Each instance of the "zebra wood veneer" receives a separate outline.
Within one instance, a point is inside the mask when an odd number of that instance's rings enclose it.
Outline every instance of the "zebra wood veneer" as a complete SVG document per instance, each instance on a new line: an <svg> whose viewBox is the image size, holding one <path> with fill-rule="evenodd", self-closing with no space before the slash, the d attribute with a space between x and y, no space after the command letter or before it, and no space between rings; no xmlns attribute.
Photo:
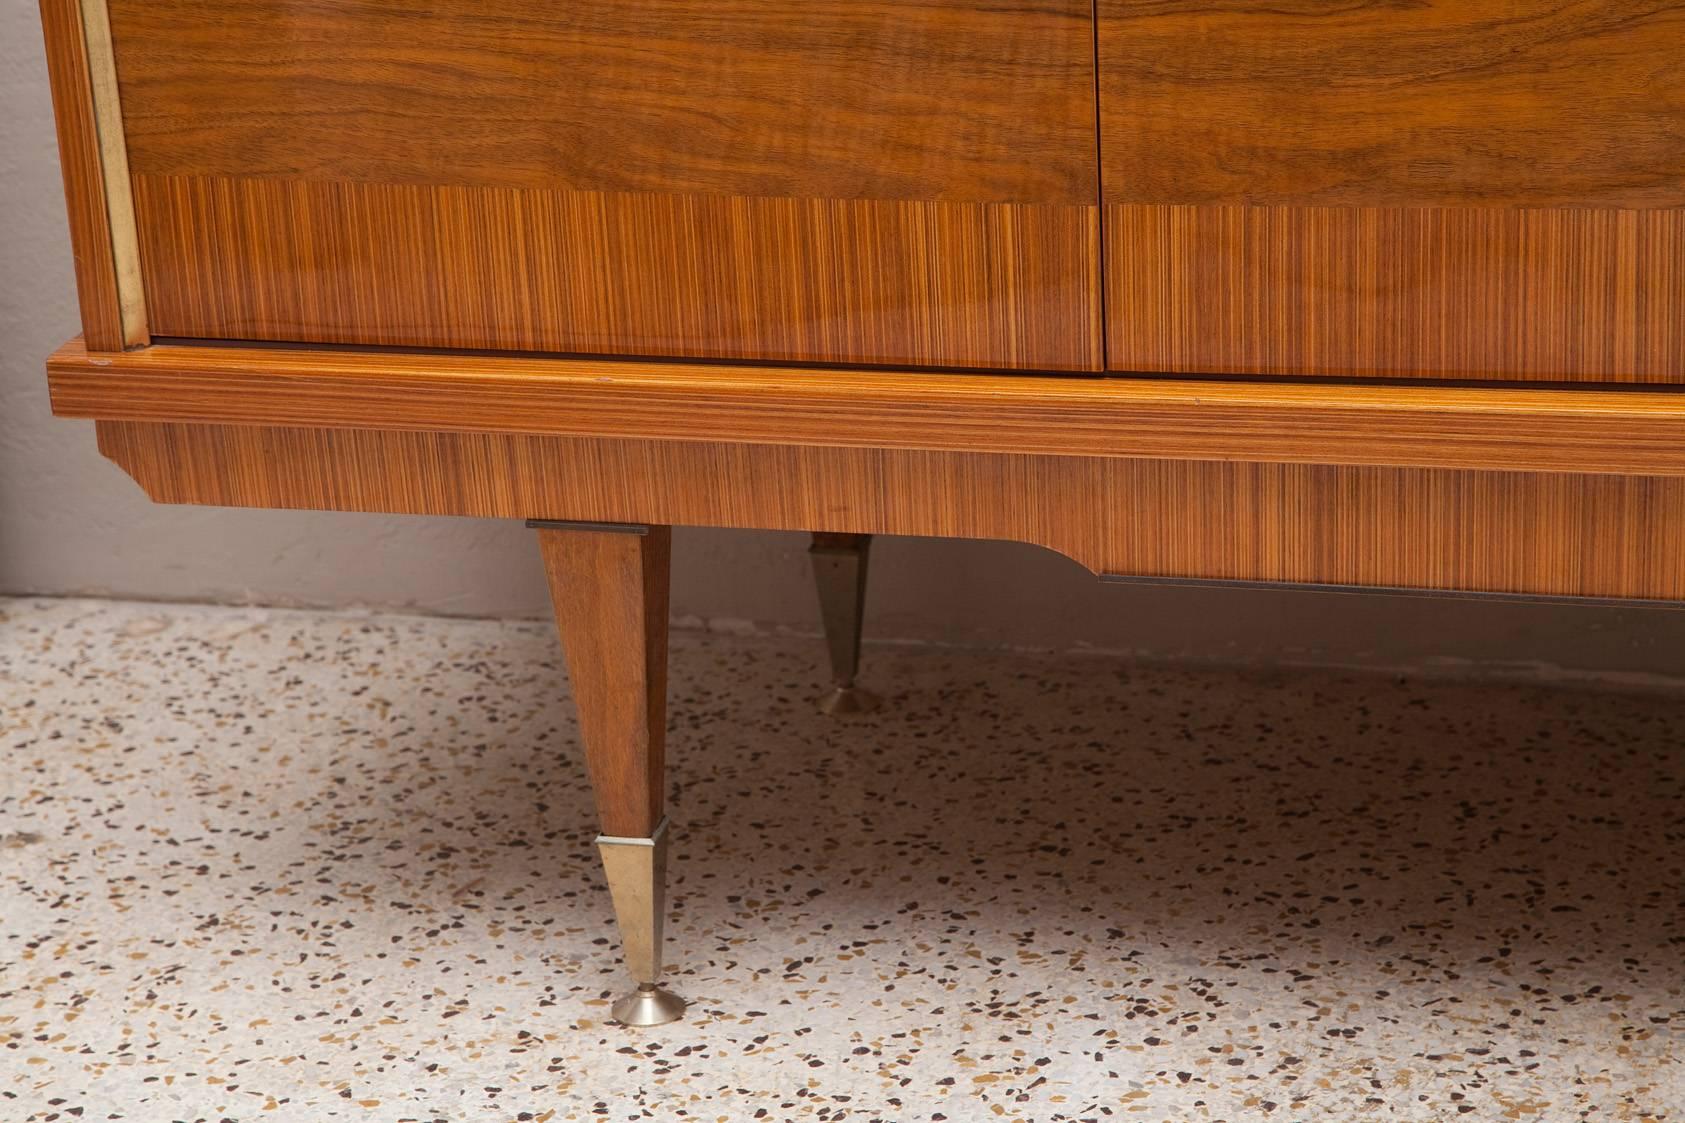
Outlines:
<svg viewBox="0 0 1685 1123"><path fill-rule="evenodd" d="M1435 0L1414 4L1099 0L1099 117L1106 229L1109 369L1290 375L1677 383L1685 369L1685 80L1685 5L1619 0Z"/></svg>
<svg viewBox="0 0 1685 1123"><path fill-rule="evenodd" d="M152 331L172 336L781 360L1055 369L1099 369L1097 156L1093 136L1093 53L1089 0L1017 0L1005 7L936 0L855 0L832 5L770 0L603 0L392 3L388 0L110 0Z"/></svg>
<svg viewBox="0 0 1685 1123"><path fill-rule="evenodd" d="M683 1002L659 987L666 837L662 750L670 525L697 524L811 530L837 688L833 712L868 704L853 682L870 535L887 533L1005 538L1040 543L1116 579L1268 582L1504 595L1685 600L1685 3L1428 0L1413 5L1162 1L699 0L41 0L82 313L82 334L48 360L55 411L96 421L100 448L160 502L516 517L536 524L566 648L604 834L600 844L636 990L615 1007L633 1025L676 1018Z"/></svg>

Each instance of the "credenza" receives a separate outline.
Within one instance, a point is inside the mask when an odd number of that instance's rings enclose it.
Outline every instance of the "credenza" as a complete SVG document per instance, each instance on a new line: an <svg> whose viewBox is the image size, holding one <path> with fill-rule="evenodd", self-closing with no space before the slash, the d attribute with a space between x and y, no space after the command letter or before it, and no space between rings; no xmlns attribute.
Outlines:
<svg viewBox="0 0 1685 1123"><path fill-rule="evenodd" d="M1158 0L567 0L41 0L81 310L81 334L47 360L55 412L95 420L100 449L158 502L484 516L529 520L547 568L601 824L600 850L635 988L615 1008L622 1022L652 1025L678 1016L683 1002L660 986L666 829L663 753L669 527L703 525L808 531L836 681L827 710L872 704L855 683L868 546L881 533L978 537L1037 542L1115 580L1258 582L1527 597L1685 602L1685 3L1620 0L1425 0L1412 4Z"/></svg>

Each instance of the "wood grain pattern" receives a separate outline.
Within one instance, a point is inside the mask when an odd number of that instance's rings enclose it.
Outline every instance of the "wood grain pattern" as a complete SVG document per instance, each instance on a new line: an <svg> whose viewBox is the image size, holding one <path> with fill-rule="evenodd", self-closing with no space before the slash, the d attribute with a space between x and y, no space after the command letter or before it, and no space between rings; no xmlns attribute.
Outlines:
<svg viewBox="0 0 1685 1123"><path fill-rule="evenodd" d="M112 351L148 343L133 214L104 0L41 0L40 6L76 274L83 333L92 349Z"/></svg>
<svg viewBox="0 0 1685 1123"><path fill-rule="evenodd" d="M1423 0L1419 3L1226 0L1100 1L1098 30L1101 139L1106 232L1108 366L1120 371L1685 383L1685 65L1685 6L1641 0Z"/></svg>
<svg viewBox="0 0 1685 1123"><path fill-rule="evenodd" d="M603 835L644 838L652 835L663 817L665 720L670 572L670 529L651 526L646 534L546 529L537 532L562 643Z"/></svg>
<svg viewBox="0 0 1685 1123"><path fill-rule="evenodd" d="M1094 179L1090 0L1018 0L991 6L956 0L853 0L829 5L793 0L576 0L553 4L495 0L111 0L134 171L147 175L265 176L291 179L739 196L1092 205Z"/></svg>
<svg viewBox="0 0 1685 1123"><path fill-rule="evenodd" d="M666 356L1092 370L1101 366L1090 9L1086 0L1020 0L994 7L949 0L866 0L829 6L784 0L598 0L543 5L493 0L114 0L112 10L155 332L161 335Z"/></svg>
<svg viewBox="0 0 1685 1123"><path fill-rule="evenodd" d="M157 334L188 337L782 360L1050 369L1097 369L1100 364L1097 211L1091 207L719 197L139 176L135 178L152 320Z"/></svg>
<svg viewBox="0 0 1685 1123"><path fill-rule="evenodd" d="M1010 539L1039 543L1104 574L1668 600L1685 600L1685 480L1642 477L1180 461L527 436L100 422L100 448L159 501L220 505L568 519Z"/></svg>
<svg viewBox="0 0 1685 1123"><path fill-rule="evenodd" d="M73 341L48 361L53 407L62 416L151 421L689 439L723 442L1134 457L1664 475L1685 475L1685 394L1667 391L1206 382L795 368L776 370L703 364L168 345L117 356L92 355Z"/></svg>
<svg viewBox="0 0 1685 1123"><path fill-rule="evenodd" d="M1673 384L1685 383L1685 210L1183 206L1127 205L1106 207L1108 360L1113 369L1215 374L1351 375Z"/></svg>
<svg viewBox="0 0 1685 1123"><path fill-rule="evenodd" d="M1333 5L1320 0L1097 0L1105 202L1172 205L1336 205L1377 206L1678 207L1685 203L1685 64L1685 5L1655 0L1361 0Z"/></svg>

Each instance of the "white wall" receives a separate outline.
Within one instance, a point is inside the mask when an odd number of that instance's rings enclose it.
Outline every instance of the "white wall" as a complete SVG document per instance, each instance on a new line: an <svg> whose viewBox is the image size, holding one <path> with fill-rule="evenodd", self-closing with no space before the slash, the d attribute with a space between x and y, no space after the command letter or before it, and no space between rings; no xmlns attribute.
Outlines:
<svg viewBox="0 0 1685 1123"><path fill-rule="evenodd" d="M517 524L473 520L151 506L127 478L96 455L91 424L51 419L40 361L76 329L77 314L38 21L34 0L0 1L0 592L99 593L134 597L407 608L464 615L538 615L546 611L542 581L530 535ZM875 552L870 628L874 636L1065 648L1089 646L1177 657L1410 665L1465 658L1486 665L1535 660L1576 669L1685 676L1685 613L1229 590L1103 586L1071 562L1035 548L1013 544L888 539ZM694 530L676 536L674 608L683 617L757 621L807 630L817 627L801 535Z"/></svg>

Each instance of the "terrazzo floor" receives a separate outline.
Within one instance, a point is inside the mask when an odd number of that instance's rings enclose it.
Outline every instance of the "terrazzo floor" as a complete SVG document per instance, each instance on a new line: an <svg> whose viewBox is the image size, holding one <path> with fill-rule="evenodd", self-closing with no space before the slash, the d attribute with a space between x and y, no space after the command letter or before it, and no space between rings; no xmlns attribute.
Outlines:
<svg viewBox="0 0 1685 1123"><path fill-rule="evenodd" d="M676 634L671 664L673 986L693 1003L686 1022L639 1032L605 1022L620 977L574 722L553 631L546 625L59 600L0 600L0 1120L1200 1120L1685 1120L1685 698L1325 673L1164 669L1099 659L884 647L868 651L868 680L890 697L880 713L843 721L812 710L823 655L817 640Z"/></svg>

